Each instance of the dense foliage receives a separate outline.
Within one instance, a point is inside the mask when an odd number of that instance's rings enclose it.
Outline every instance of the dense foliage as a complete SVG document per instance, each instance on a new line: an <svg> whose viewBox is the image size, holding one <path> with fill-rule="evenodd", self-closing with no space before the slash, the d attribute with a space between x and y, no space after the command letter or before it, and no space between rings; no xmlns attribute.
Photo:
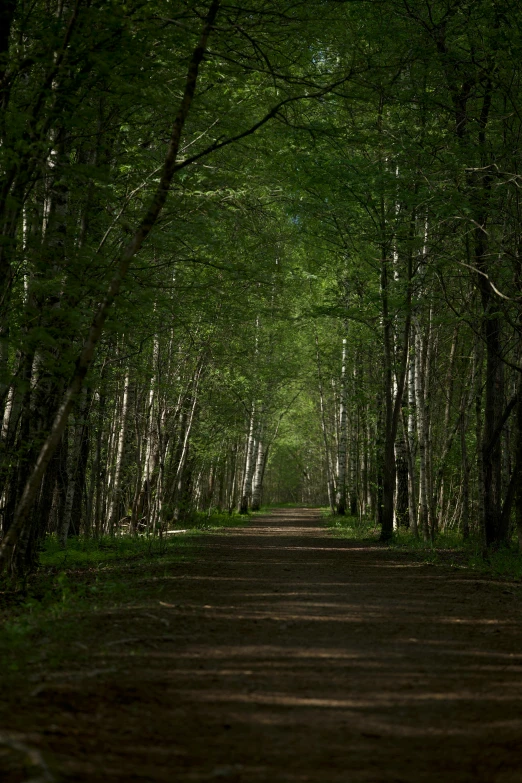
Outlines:
<svg viewBox="0 0 522 783"><path fill-rule="evenodd" d="M1 406L0 479L3 568L17 576L35 566L42 539L52 532L65 547L69 535L98 536L124 531L155 533L186 525L198 511L256 509L264 501L327 503L338 512L376 519L385 540L401 525L429 539L451 526L493 548L522 532L521 260L520 157L520 10L515 3L458 0L358 2L248 0L244 2L33 2L10 0L0 10L0 225L0 398Z"/></svg>

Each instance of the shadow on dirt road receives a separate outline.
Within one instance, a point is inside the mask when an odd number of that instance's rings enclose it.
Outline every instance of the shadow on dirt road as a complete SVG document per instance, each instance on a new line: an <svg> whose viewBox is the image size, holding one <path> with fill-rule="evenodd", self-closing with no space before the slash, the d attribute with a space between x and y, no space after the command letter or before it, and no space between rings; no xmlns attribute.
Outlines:
<svg viewBox="0 0 522 783"><path fill-rule="evenodd" d="M60 671L17 696L2 724L19 740L40 751L55 781L213 781L269 783L277 781L321 783L452 781L511 783L522 781L522 606L518 588L463 571L424 565L378 546L337 539L328 534L314 509L277 510L243 528L205 537L192 562L178 564L163 576L163 598L120 607L85 618L88 665ZM14 768L4 780L22 781Z"/></svg>

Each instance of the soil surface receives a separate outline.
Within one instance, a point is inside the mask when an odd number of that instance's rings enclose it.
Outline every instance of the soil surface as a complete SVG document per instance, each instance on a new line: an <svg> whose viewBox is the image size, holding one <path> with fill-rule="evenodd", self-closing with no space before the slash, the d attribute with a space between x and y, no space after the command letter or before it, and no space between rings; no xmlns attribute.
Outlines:
<svg viewBox="0 0 522 783"><path fill-rule="evenodd" d="M225 781L229 783L323 783L451 781L510 783L522 781L522 606L520 586L460 570L426 565L409 556L375 545L335 538L323 526L316 510L282 510L252 521L250 526L204 537L193 561L172 566L165 575L162 598L117 607L86 619L82 663L29 684L11 702L2 723L14 754L16 744L34 752L34 781ZM12 767L2 780L24 780Z"/></svg>

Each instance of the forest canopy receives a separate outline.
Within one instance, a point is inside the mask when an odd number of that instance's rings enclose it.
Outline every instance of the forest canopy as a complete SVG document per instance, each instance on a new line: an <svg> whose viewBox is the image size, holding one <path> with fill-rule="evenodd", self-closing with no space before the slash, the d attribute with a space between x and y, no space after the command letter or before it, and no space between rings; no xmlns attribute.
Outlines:
<svg viewBox="0 0 522 783"><path fill-rule="evenodd" d="M268 0L147 2L4 0L0 9L0 416L0 482L1 562L4 573L21 577L36 566L44 537L55 535L65 548L69 536L161 534L214 510L246 513L264 502L310 503L374 521L384 542L401 528L432 541L444 528L477 538L487 550L522 538L522 253L520 76L522 8L506 0Z"/></svg>

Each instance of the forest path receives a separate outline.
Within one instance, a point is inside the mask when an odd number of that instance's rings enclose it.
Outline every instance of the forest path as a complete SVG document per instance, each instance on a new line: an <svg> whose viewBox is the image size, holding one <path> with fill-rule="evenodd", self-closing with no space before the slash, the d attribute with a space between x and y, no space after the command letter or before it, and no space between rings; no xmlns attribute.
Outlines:
<svg viewBox="0 0 522 783"><path fill-rule="evenodd" d="M422 564L410 557L375 545L333 538L323 526L316 510L280 509L247 525L204 537L191 562L177 564L162 576L163 595L86 618L85 644L89 647L89 666L63 672L34 688L11 709L10 722L42 750L57 781L227 781L231 783L401 781L462 781L506 783L522 781L522 606L519 587L464 571Z"/></svg>

